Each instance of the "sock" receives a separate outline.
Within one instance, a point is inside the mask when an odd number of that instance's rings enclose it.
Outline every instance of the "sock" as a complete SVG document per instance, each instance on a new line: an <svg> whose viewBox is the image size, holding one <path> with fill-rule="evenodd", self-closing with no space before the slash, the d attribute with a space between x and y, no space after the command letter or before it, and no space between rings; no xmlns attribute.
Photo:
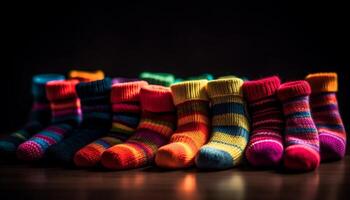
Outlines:
<svg viewBox="0 0 350 200"><path fill-rule="evenodd" d="M47 83L46 90L47 98L49 99L52 112L52 124L43 130L36 134L31 137L30 139L18 146L17 153L17 157L22 160L32 161L41 159L44 155L47 149L52 145L57 143L63 139L71 130L81 122L81 118L80 101L76 94L75 85L79 82L76 80L61 80L59 81L52 81Z"/></svg>
<svg viewBox="0 0 350 200"><path fill-rule="evenodd" d="M142 115L140 123L134 135L123 144L116 145L106 150L102 155L101 161L104 167L111 169L125 169L141 167L153 163L154 157L159 147L167 143L174 129L176 116L174 111L175 109L172 99L170 89L162 86L149 85L142 87L140 92Z"/></svg>
<svg viewBox="0 0 350 200"><path fill-rule="evenodd" d="M240 163L243 157L243 153L247 144L249 136L249 124L242 92L243 79L231 78L229 79L224 79L209 81L207 89L209 97L211 101L212 121L212 135L208 143L201 148L196 158L196 166L200 168L209 169L224 169L232 167Z"/></svg>
<svg viewBox="0 0 350 200"><path fill-rule="evenodd" d="M23 128L11 134L4 138L0 139L0 155L14 155L18 146L20 144L28 139L34 134L41 130L50 123L51 117L51 111L49 102L46 96L45 86L47 82L57 80L64 80L65 76L58 74L41 74L33 77L32 82L32 93L34 102L33 103L30 115L28 121Z"/></svg>
<svg viewBox="0 0 350 200"><path fill-rule="evenodd" d="M306 77L306 79L309 83L312 89L312 93L310 99L310 104L313 118L319 133L320 147L321 160L324 161L333 160L337 160L341 159L345 156L346 140L346 134L339 110L336 95L338 88L337 73L317 73L315 74L311 74Z"/></svg>
<svg viewBox="0 0 350 200"><path fill-rule="evenodd" d="M243 89L244 95L248 102L252 119L252 131L246 151L246 157L249 163L254 166L257 167L276 166L280 164L282 160L284 150L283 145L282 133L284 125L283 115L281 106L276 95L277 90L280 85L280 79L276 76L275 76L253 81L248 81L243 84Z"/></svg>
<svg viewBox="0 0 350 200"><path fill-rule="evenodd" d="M177 108L177 116L178 118L177 129L170 139L170 144L164 146L160 148L156 156L156 164L161 167L168 168L183 168L188 167L194 164L194 159L199 149L207 142L209 135L209 121L208 117L209 107L209 102L206 91L207 80L199 80L195 81L189 81L173 84L171 88L174 102Z"/></svg>
<svg viewBox="0 0 350 200"><path fill-rule="evenodd" d="M56 160L64 164L71 164L73 161L74 154L81 148L106 134L109 130L111 128L112 118L110 102L111 80L109 77L104 79L91 82L87 82L79 83L76 87L77 92L79 97L81 101L83 116L83 121L80 127L76 129L65 139L59 143L49 148L49 155Z"/></svg>
<svg viewBox="0 0 350 200"><path fill-rule="evenodd" d="M77 152L74 157L74 162L76 166L83 167L89 167L94 166L100 162L101 158L103 152L110 147L123 142L131 136L135 131L138 125L140 116L141 110L139 102L140 96L140 90L142 86L149 85L144 81L132 81L134 82L119 83L113 84L111 94L111 99L113 115L113 119L112 128L108 136L100 138L84 147Z"/></svg>
<svg viewBox="0 0 350 200"><path fill-rule="evenodd" d="M150 84L160 85L165 86L169 86L175 82L175 77L173 74L167 73L156 73L146 72L142 72L140 75L140 79L143 80L147 81Z"/></svg>
<svg viewBox="0 0 350 200"><path fill-rule="evenodd" d="M104 77L104 72L102 70L92 71L73 70L72 70L71 70L68 75L69 78L72 79L76 79L80 81L81 82L89 82L98 80L102 80Z"/></svg>
<svg viewBox="0 0 350 200"><path fill-rule="evenodd" d="M295 81L282 84L278 91L278 97L282 102L284 115L286 119L285 138L285 143L286 147L284 155L284 164L287 170L308 171L316 169L320 163L319 146L319 139L316 127L310 113L309 98L311 91L309 84L305 81Z"/></svg>

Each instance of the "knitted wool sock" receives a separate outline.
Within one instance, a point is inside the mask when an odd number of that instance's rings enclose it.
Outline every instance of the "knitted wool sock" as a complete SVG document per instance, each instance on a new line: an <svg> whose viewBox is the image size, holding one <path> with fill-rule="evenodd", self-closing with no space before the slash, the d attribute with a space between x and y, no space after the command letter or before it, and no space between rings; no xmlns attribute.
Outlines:
<svg viewBox="0 0 350 200"><path fill-rule="evenodd" d="M250 111L252 118L252 131L246 152L246 158L250 164L257 167L276 166L281 162L283 154L283 148L282 133L284 122L282 108L276 96L276 92L280 85L280 81L278 77L275 76L253 81L248 81L243 84L243 89L244 95L249 103Z"/></svg>
<svg viewBox="0 0 350 200"><path fill-rule="evenodd" d="M140 77L141 80L145 80L146 81L150 84L160 85L165 86L169 86L175 82L175 77L173 74L165 73L156 73L146 72L142 72L139 77Z"/></svg>
<svg viewBox="0 0 350 200"><path fill-rule="evenodd" d="M312 112L312 116L318 130L320 142L320 147L321 159L322 161L342 159L345 155L346 141L346 134L339 110L336 95L338 88L337 73L317 73L315 74L311 74L306 77L306 79L309 83L312 89L312 93L310 99L310 104Z"/></svg>
<svg viewBox="0 0 350 200"><path fill-rule="evenodd" d="M64 80L65 76L58 74L41 74L33 77L32 82L32 93L34 101L32 107L28 122L27 122L23 128L19 130L0 140L0 151L1 155L14 155L18 146L23 142L28 139L34 134L41 130L50 123L51 117L51 111L49 102L46 96L45 87L47 82L57 80Z"/></svg>
<svg viewBox="0 0 350 200"><path fill-rule="evenodd" d="M156 156L156 164L161 167L170 168L183 168L191 166L194 162L194 159L199 149L207 142L209 135L209 118L208 120L209 103L206 91L207 80L200 80L196 81L189 81L173 84L171 87L174 102L177 108L178 124L177 129L170 139L170 144L164 146L160 148Z"/></svg>
<svg viewBox="0 0 350 200"><path fill-rule="evenodd" d="M44 155L49 146L57 143L63 139L71 130L81 122L81 118L80 101L76 94L75 85L79 82L76 80L65 80L60 81L52 81L47 83L46 90L47 98L49 99L52 112L52 124L40 132L31 137L30 139L20 145L17 150L17 157L22 160L27 160L29 161L41 159Z"/></svg>
<svg viewBox="0 0 350 200"><path fill-rule="evenodd" d="M111 109L110 102L111 80L110 78L104 78L106 79L90 82L79 83L76 87L77 92L81 102L83 114L83 122L79 128L74 130L71 135L61 142L49 148L49 155L59 161L65 164L71 164L73 160L74 154L81 148L106 134L111 127L112 119Z"/></svg>
<svg viewBox="0 0 350 200"><path fill-rule="evenodd" d="M309 85L306 81L295 81L282 84L278 91L278 97L283 103L283 111L286 119L285 140L286 147L284 157L284 164L286 168L291 170L306 171L313 170L317 168L320 162L319 147L319 139L316 127L310 113L309 100L309 96L311 92L311 89Z"/></svg>
<svg viewBox="0 0 350 200"><path fill-rule="evenodd" d="M204 145L200 150L196 158L196 164L198 168L215 169L224 169L232 167L240 163L243 157L243 153L247 144L249 136L249 124L242 92L243 79L232 78L230 79L224 79L209 81L207 90L209 97L211 100L212 122L212 130L213 132L208 144Z"/></svg>
<svg viewBox="0 0 350 200"><path fill-rule="evenodd" d="M123 142L127 139L134 133L139 121L141 110L139 103L140 95L140 91L141 87L148 85L146 81L133 81L135 82L119 83L113 84L111 94L111 99L113 114L113 119L112 128L108 136L100 138L81 149L75 154L74 159L76 166L85 167L89 167L94 166L100 162L101 158L103 152L110 147Z"/></svg>
<svg viewBox="0 0 350 200"><path fill-rule="evenodd" d="M135 134L123 144L116 145L103 152L101 161L104 167L111 169L122 169L135 168L151 164L153 162L156 151L161 146L167 143L173 131L175 124L175 117L174 107L171 95L170 89L165 87L150 85L142 87L140 93L142 113L142 118Z"/></svg>
<svg viewBox="0 0 350 200"><path fill-rule="evenodd" d="M81 82L88 82L92 81L101 80L104 78L104 72L102 70L92 71L73 70L72 70L71 70L68 75L69 78L72 79L76 79L80 81Z"/></svg>

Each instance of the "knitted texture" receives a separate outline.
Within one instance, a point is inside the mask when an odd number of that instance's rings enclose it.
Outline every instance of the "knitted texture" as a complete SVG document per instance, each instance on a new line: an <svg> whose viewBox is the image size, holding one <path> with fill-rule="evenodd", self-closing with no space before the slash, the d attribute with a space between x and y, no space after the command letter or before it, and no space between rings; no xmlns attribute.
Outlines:
<svg viewBox="0 0 350 200"><path fill-rule="evenodd" d="M158 73L146 72L142 72L139 77L140 77L141 80L145 80L146 81L150 84L166 86L169 86L175 82L175 77L173 74L165 73Z"/></svg>
<svg viewBox="0 0 350 200"><path fill-rule="evenodd" d="M311 74L306 77L306 79L309 83L312 89L312 93L310 97L310 104L313 118L319 133L321 161L336 160L340 159L345 156L346 140L346 132L339 111L336 93L338 89L338 82L336 73L318 73L314 74Z"/></svg>
<svg viewBox="0 0 350 200"><path fill-rule="evenodd" d="M80 101L76 94L75 85L79 82L76 80L63 80L59 81L52 81L46 84L46 90L47 98L49 99L52 112L52 125L51 125L40 132L34 135L28 140L20 145L17 150L17 157L22 160L29 160L29 161L41 159L44 155L47 149L52 145L57 143L63 139L71 130L81 122L81 118Z"/></svg>
<svg viewBox="0 0 350 200"><path fill-rule="evenodd" d="M282 84L278 91L278 97L283 103L283 111L286 119L285 138L285 143L286 147L284 157L284 164L286 168L290 170L307 171L313 170L318 167L320 162L319 147L319 139L316 127L311 115L309 103L309 96L311 92L309 84L305 81L295 81Z"/></svg>
<svg viewBox="0 0 350 200"><path fill-rule="evenodd" d="M177 114L178 120L177 125L177 129L170 139L170 144L164 146L160 148L156 156L156 164L161 167L170 168L183 168L191 166L194 162L194 159L199 149L207 142L209 135L209 120L208 116L209 108L209 100L206 92L207 80L199 80L195 81L187 81L171 85L172 94L174 102L177 108Z"/></svg>
<svg viewBox="0 0 350 200"><path fill-rule="evenodd" d="M151 85L142 87L140 93L142 113L142 117L135 134L123 144L116 145L103 152L101 161L104 167L111 169L122 169L135 168L148 165L153 163L154 157L159 147L167 143L174 129L176 116L175 117L174 107L169 88Z"/></svg>
<svg viewBox="0 0 350 200"><path fill-rule="evenodd" d="M0 155L8 155L13 156L15 153L18 146L23 142L28 139L33 135L41 130L50 123L51 117L51 111L49 102L46 96L45 88L47 83L51 81L58 80L64 80L65 76L58 74L42 74L32 77L32 89L33 103L30 115L28 121L23 128L11 134L4 138L0 139Z"/></svg>
<svg viewBox="0 0 350 200"><path fill-rule="evenodd" d="M76 87L77 93L81 100L82 109L83 113L83 121L80 127L72 132L71 135L61 142L57 144L52 146L49 150L49 154L54 158L59 161L63 163L68 164L72 163L74 155L81 148L106 134L111 127L112 119L112 115L110 103L111 82L111 78L104 78L106 79L90 82L79 83Z"/></svg>
<svg viewBox="0 0 350 200"><path fill-rule="evenodd" d="M98 80L102 80L104 77L104 72L102 70L92 71L73 70L72 70L68 73L68 77L71 79L76 79L80 81L81 82L89 82Z"/></svg>
<svg viewBox="0 0 350 200"><path fill-rule="evenodd" d="M76 153L74 157L74 161L77 166L84 167L89 167L94 166L100 162L102 153L108 148L115 145L123 142L127 139L134 133L137 126L139 122L141 110L139 100L140 102L140 93L141 87L148 85L146 81L136 81L132 82L120 83L113 84L111 94L111 99L113 115L113 119L112 128L108 136L100 138L81 149Z"/></svg>
<svg viewBox="0 0 350 200"><path fill-rule="evenodd" d="M212 125L212 135L208 143L201 148L196 158L196 163L197 167L207 169L224 169L232 167L240 163L243 157L243 153L247 144L249 136L249 123L242 91L243 80L236 78L230 78L228 79L223 79L211 81L208 84L208 95L211 101Z"/></svg>
<svg viewBox="0 0 350 200"><path fill-rule="evenodd" d="M278 77L274 76L258 80L248 81L243 84L243 89L244 95L249 103L250 112L252 119L252 133L247 147L246 154L247 159L250 164L257 167L274 166L278 165L282 161L283 152L282 129L283 131L284 122L282 108L277 98L276 93L280 85L280 81Z"/></svg>

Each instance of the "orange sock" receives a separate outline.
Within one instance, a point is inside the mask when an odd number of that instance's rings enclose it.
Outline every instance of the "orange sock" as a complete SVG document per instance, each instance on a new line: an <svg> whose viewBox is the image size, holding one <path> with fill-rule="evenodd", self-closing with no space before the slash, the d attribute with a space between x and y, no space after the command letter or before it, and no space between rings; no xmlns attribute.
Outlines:
<svg viewBox="0 0 350 200"><path fill-rule="evenodd" d="M208 129L209 125L208 113L209 109L209 103L206 91L207 80L197 80L195 81L189 81L173 84L171 88L174 102L177 108L178 125L177 129L172 136L170 140L170 144L164 146L159 149L156 155L155 161L158 166L166 168L183 168L191 166L194 162L194 159L199 149L207 142L209 135Z"/></svg>
<svg viewBox="0 0 350 200"><path fill-rule="evenodd" d="M98 80L102 80L104 77L104 72L102 70L90 71L76 70L72 70L68 73L68 77L71 79L77 79L81 82L89 82Z"/></svg>

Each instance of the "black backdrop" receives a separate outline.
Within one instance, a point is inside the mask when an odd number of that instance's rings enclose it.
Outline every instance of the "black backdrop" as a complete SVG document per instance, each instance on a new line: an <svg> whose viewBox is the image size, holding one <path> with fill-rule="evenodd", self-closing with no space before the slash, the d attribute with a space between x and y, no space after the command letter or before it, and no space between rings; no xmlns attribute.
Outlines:
<svg viewBox="0 0 350 200"><path fill-rule="evenodd" d="M349 66L349 41L348 20L349 16L345 5L313 3L298 5L294 4L246 5L239 4L231 5L172 5L167 7L145 4L121 5L116 3L112 5L100 5L83 3L69 4L58 3L48 4L30 2L26 4L20 3L4 7L5 12L2 13L3 47L9 55L4 60L10 60L10 64L3 64L1 83L3 87L1 122L1 133L6 133L20 126L25 120L31 104L30 89L31 76L38 73L65 73L70 69L102 69L110 76L136 77L142 70L169 72L181 77L208 72L217 75L234 74L252 79L275 74L280 75L284 81L301 79L310 72L327 71L337 71L340 76L340 91L338 95L341 112L348 128L349 120L348 105L349 93L346 89L349 76L345 68Z"/></svg>

